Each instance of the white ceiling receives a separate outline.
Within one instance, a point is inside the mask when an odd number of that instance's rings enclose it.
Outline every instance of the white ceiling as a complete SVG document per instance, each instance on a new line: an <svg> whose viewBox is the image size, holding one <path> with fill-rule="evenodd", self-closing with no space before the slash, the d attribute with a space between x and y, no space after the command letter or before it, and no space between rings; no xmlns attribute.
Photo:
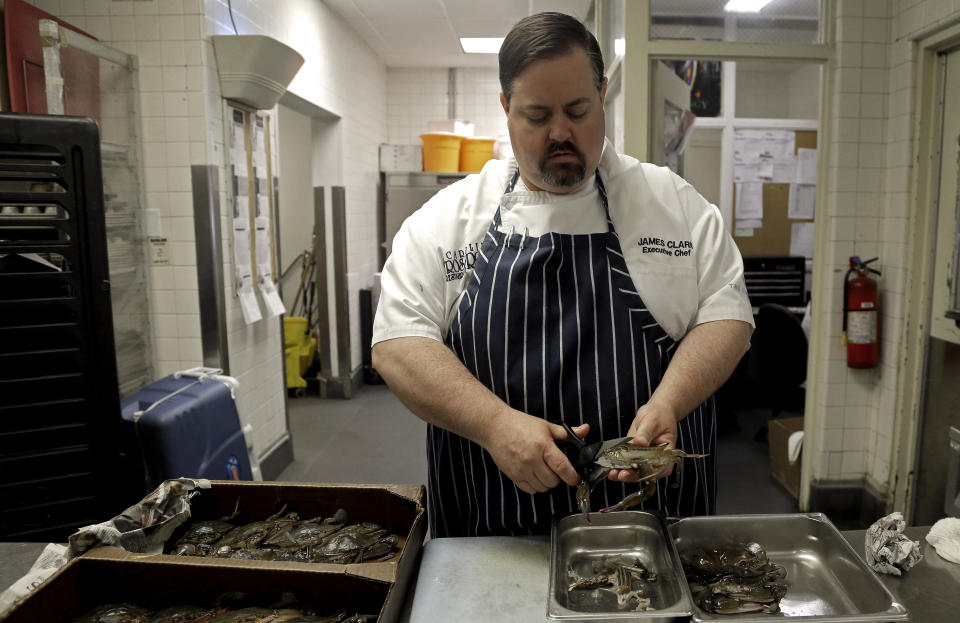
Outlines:
<svg viewBox="0 0 960 623"><path fill-rule="evenodd" d="M464 54L460 48L459 37L503 37L516 22L527 15L543 11L560 11L584 20L590 6L589 0L326 0L327 5L344 19L389 67L495 67L498 63L496 54Z"/></svg>

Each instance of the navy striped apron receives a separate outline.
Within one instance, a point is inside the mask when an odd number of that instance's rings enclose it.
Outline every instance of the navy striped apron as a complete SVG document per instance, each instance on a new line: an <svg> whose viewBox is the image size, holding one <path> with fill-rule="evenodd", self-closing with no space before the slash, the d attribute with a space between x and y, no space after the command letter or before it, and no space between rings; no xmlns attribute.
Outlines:
<svg viewBox="0 0 960 623"><path fill-rule="evenodd" d="M594 234L547 234L537 237L500 232L501 211L499 206L483 241L471 276L444 341L473 375L513 409L550 420L562 419L572 426L590 423L589 441L625 436L639 407L646 403L661 379L677 345L646 308L630 276L610 214L605 189L598 172L595 181L607 216L608 231ZM432 537L549 534L552 516L577 512L573 488L563 483L544 493L528 494L516 487L481 446L431 424L427 433L429 518ZM689 452L710 454L709 458L685 460L677 488L672 487L675 476L657 481L657 493L643 504L645 508L659 508L674 517L715 513L716 425L712 396L679 424L677 447ZM604 481L593 492L590 503L594 509L609 506L641 488L639 484ZM511 193L518 176L515 172L504 192Z"/></svg>

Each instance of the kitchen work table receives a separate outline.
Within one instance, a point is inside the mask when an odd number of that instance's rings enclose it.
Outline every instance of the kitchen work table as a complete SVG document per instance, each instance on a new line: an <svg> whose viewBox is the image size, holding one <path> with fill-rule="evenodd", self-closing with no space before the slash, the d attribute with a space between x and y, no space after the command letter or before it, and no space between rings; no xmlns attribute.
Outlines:
<svg viewBox="0 0 960 623"><path fill-rule="evenodd" d="M534 537L490 537L433 539L424 545L418 576L407 597L401 623L457 622L464 623L496 621L500 623L546 621L547 587L550 553L549 536ZM941 559L923 537L930 531L929 526L906 528L908 538L920 541L924 559L903 577L879 576L884 585L908 608L915 623L938 623L953 619L960 610L960 566ZM28 571L45 544L0 542L0 591ZM863 553L865 530L841 532L859 554Z"/></svg>
<svg viewBox="0 0 960 623"><path fill-rule="evenodd" d="M546 614L550 557L550 541L548 536L533 537L489 537L433 539L424 544L418 576L407 597L407 607L400 621L414 623L450 622L465 623L496 621L501 623L547 621ZM878 574L882 582L910 612L912 621L918 623L937 623L953 619L960 610L960 566L940 558L924 538L930 529L926 526L906 528L906 536L920 542L923 560L901 578ZM865 530L841 532L859 555L863 556Z"/></svg>

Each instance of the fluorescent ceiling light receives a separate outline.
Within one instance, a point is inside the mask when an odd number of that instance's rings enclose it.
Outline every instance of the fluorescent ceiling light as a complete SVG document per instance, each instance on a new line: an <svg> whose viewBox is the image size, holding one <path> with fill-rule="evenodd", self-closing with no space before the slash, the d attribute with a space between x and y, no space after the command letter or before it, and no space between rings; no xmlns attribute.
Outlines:
<svg viewBox="0 0 960 623"><path fill-rule="evenodd" d="M725 12L754 13L759 12L762 8L768 4L771 0L729 0L724 7Z"/></svg>
<svg viewBox="0 0 960 623"><path fill-rule="evenodd" d="M504 38L480 38L460 37L460 43L462 48L465 53L479 53L494 54L498 53Z"/></svg>

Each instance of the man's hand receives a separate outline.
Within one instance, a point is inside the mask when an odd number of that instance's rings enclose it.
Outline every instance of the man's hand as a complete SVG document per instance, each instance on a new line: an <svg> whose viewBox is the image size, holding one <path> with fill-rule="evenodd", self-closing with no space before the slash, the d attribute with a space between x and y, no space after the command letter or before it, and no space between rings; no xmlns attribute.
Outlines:
<svg viewBox="0 0 960 623"><path fill-rule="evenodd" d="M658 403L649 402L639 409L628 431L628 436L633 437L631 443L644 447L661 445L666 443L670 449L675 447L677 438L677 417L670 408ZM637 470L611 470L607 477L612 480L627 482L638 482L640 477ZM672 464L662 477L670 476L673 468Z"/></svg>
<svg viewBox="0 0 960 623"><path fill-rule="evenodd" d="M655 446L667 443L669 448L675 448L678 436L678 423L713 394L730 375L748 347L752 328L748 323L737 320L719 320L699 324L689 331L680 342L676 352L661 381L648 402L639 409L627 434L634 436L633 443L643 446ZM611 480L628 481L639 481L637 470L611 470L608 476ZM672 465L663 476L668 476L672 471Z"/></svg>
<svg viewBox="0 0 960 623"><path fill-rule="evenodd" d="M501 470L522 490L527 493L544 492L558 485L562 481L571 486L579 485L580 477L554 441L567 439L567 434L563 427L510 408L498 421L483 444ZM589 424L572 428L579 437L584 438L589 430Z"/></svg>

